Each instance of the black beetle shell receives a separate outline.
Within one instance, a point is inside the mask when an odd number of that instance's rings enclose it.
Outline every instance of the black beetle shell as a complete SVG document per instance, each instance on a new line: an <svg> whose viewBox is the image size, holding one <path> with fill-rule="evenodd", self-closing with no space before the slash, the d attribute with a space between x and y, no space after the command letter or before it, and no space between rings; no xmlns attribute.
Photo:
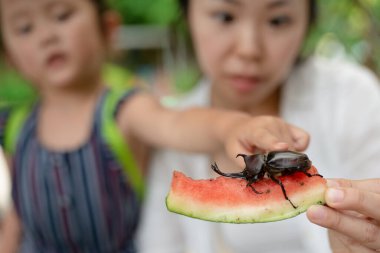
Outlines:
<svg viewBox="0 0 380 253"><path fill-rule="evenodd" d="M307 171L311 166L311 162L306 154L296 152L292 151L271 151L266 156L266 165L271 168L271 171L275 173L287 172L296 171Z"/></svg>
<svg viewBox="0 0 380 253"><path fill-rule="evenodd" d="M248 179L257 175L262 171L262 167L263 167L265 163L264 156L260 154L256 154L256 155L245 156L244 158L246 166L245 174Z"/></svg>

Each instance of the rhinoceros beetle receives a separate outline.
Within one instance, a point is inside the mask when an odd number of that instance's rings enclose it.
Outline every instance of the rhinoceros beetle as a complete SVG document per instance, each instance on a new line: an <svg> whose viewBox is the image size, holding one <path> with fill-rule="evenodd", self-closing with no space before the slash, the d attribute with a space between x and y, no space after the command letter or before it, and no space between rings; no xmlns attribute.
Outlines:
<svg viewBox="0 0 380 253"><path fill-rule="evenodd" d="M251 185L254 183L262 179L266 175L281 187L285 199L289 201L293 208L297 208L288 197L282 182L277 176L288 175L298 172L302 172L309 177L316 176L323 177L319 174L311 174L307 172L311 167L311 162L306 154L292 151L273 151L266 154L256 154L252 155L238 154L237 157L243 157L246 167L242 172L234 173L224 173L220 171L216 163L211 166L214 171L220 175L233 178L243 178L248 181L247 185L257 194L261 194L263 193L258 191Z"/></svg>

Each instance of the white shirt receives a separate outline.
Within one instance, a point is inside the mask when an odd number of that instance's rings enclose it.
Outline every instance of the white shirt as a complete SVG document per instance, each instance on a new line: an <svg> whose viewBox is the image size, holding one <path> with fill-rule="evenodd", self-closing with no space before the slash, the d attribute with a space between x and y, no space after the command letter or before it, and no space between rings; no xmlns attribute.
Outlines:
<svg viewBox="0 0 380 253"><path fill-rule="evenodd" d="M10 185L9 170L7 166L5 156L3 152L3 150L0 146L0 222L7 210L8 210L11 203L10 190Z"/></svg>
<svg viewBox="0 0 380 253"><path fill-rule="evenodd" d="M287 121L308 131L311 137L311 142L306 152L321 174L328 178L357 178L380 177L380 86L378 80L371 72L353 63L339 62L318 58L312 58L295 69L283 88L281 100L281 116ZM168 212L165 205L165 198L169 190L173 170L183 171L187 175L197 179L210 178L210 162L208 156L182 153L166 150L159 150L153 156L148 184L148 192L138 238L138 246L141 253L179 253L183 252L196 253L250 253L254 252L265 253L295 253L330 252L326 230L310 223L304 214L284 221L260 224L220 224L193 219ZM194 106L208 106L210 102L210 83L204 81L181 103L180 108Z"/></svg>

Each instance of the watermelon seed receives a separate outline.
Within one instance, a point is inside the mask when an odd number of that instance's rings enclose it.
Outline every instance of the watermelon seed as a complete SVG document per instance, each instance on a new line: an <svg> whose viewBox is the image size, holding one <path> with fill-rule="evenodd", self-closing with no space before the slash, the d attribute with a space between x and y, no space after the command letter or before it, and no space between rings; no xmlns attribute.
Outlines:
<svg viewBox="0 0 380 253"><path fill-rule="evenodd" d="M306 184L304 182L300 182L300 185L303 186Z"/></svg>

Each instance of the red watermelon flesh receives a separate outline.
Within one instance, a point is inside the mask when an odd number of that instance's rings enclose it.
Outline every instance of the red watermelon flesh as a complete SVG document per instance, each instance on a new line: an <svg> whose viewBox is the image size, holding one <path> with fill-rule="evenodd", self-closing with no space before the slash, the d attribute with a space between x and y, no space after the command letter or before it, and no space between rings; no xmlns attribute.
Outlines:
<svg viewBox="0 0 380 253"><path fill-rule="evenodd" d="M221 176L214 179L200 180L194 180L184 175L183 173L175 171L173 177L170 191L166 199L167 210L180 214L199 219L217 222L236 223L245 223L268 222L281 220L293 217L306 211L309 206L316 204L325 204L324 195L326 187L326 180L318 176L308 177L305 174L298 172L291 175L278 177L283 183L287 194L290 199L298 208L293 208L291 204L285 199L280 186L267 177L253 184L255 189L264 194L257 194L249 187L247 187L247 181L243 179L229 178ZM314 166L308 172L312 174L318 173Z"/></svg>

